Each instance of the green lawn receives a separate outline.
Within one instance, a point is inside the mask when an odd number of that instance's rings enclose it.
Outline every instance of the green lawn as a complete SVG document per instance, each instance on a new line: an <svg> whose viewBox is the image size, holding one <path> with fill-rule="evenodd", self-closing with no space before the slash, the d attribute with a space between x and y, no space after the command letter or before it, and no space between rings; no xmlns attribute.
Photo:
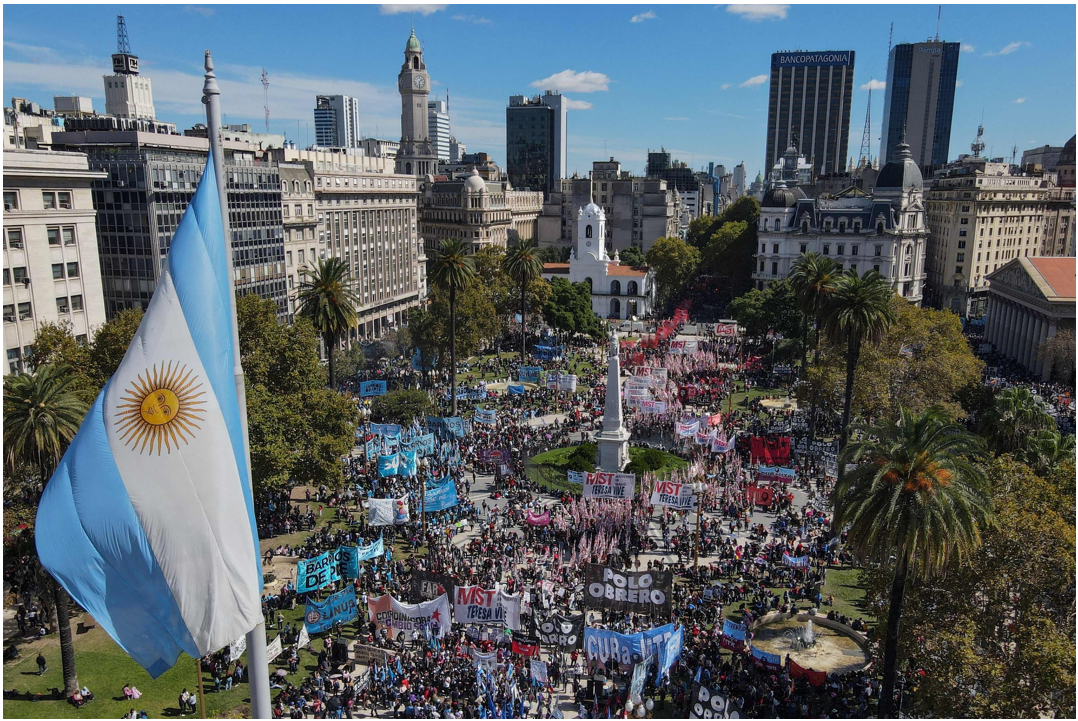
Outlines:
<svg viewBox="0 0 1078 721"><path fill-rule="evenodd" d="M875 619L867 613L863 603L865 591L859 584L859 570L852 567L836 567L827 570L824 586L822 590L822 594L825 601L829 594L835 597L833 609L852 618L860 618L870 623L875 623ZM830 608L824 605L821 610L826 613Z"/></svg>

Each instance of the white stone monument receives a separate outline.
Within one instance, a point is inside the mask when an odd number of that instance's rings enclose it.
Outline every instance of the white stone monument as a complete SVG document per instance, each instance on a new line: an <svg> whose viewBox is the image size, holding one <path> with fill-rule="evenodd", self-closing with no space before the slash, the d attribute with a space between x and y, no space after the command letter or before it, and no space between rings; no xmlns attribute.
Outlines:
<svg viewBox="0 0 1078 721"><path fill-rule="evenodd" d="M622 408L620 389L620 364L617 334L612 331L609 342L608 366L608 375L602 431L596 435L597 451L597 463L599 470L607 472L620 472L629 461L629 431L623 427Z"/></svg>

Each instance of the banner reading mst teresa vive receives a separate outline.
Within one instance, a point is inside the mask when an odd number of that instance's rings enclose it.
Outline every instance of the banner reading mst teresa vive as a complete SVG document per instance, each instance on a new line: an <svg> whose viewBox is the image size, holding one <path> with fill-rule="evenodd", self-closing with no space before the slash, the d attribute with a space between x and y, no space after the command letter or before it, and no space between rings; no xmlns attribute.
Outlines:
<svg viewBox="0 0 1078 721"><path fill-rule="evenodd" d="M651 497L651 503L655 506L667 506L682 510L693 509L696 505L696 496L689 484L682 484L669 481L657 481Z"/></svg>
<svg viewBox="0 0 1078 721"><path fill-rule="evenodd" d="M503 624L513 631L520 630L520 597L508 594L501 590L487 590L477 586L457 586L454 590L454 620L459 623L494 624Z"/></svg>
<svg viewBox="0 0 1078 721"><path fill-rule="evenodd" d="M638 572L620 571L598 564L587 564L585 579L585 606L589 608L605 608L621 611L631 611L639 613L655 612L665 614L670 613L672 601L671 597L672 573L668 571L648 571Z"/></svg>
<svg viewBox="0 0 1078 721"><path fill-rule="evenodd" d="M587 473L583 486L583 498L596 498L625 500L633 498L635 487L635 473L628 473L593 472Z"/></svg>

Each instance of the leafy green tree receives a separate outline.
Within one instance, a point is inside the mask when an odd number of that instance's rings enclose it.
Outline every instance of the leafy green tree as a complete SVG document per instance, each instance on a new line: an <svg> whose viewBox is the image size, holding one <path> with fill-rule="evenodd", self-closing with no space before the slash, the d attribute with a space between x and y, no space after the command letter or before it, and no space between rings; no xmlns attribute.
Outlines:
<svg viewBox="0 0 1078 721"><path fill-rule="evenodd" d="M980 453L984 444L934 408L916 416L903 409L898 421L857 428L864 436L844 447L839 460L840 467L851 462L858 467L839 478L832 495L835 528L848 527L848 546L857 557L887 564L894 557L894 573L890 591L884 646L882 691L880 697L880 718L892 716L903 598L909 577L924 579L939 575L954 562L966 562L980 545L983 525L992 519L992 507L984 471L970 459Z"/></svg>
<svg viewBox="0 0 1078 721"><path fill-rule="evenodd" d="M1019 386L1005 389L995 394L991 405L981 421L980 430L988 442L990 449L998 455L1005 453L1025 454L1030 449L1038 432L1055 428L1055 420L1048 414L1043 403L1035 398L1028 388Z"/></svg>
<svg viewBox="0 0 1078 721"><path fill-rule="evenodd" d="M314 268L304 266L301 270L302 279L298 293L301 316L306 317L324 338L328 361L330 388L336 388L335 353L338 340L357 324L357 308L360 304L348 267L341 259L331 257L318 260Z"/></svg>
<svg viewBox="0 0 1078 721"><path fill-rule="evenodd" d="M731 261L731 257L739 254L738 244L742 242L747 230L747 224L742 221L726 222L713 230L710 236L701 250L702 261L701 266L706 272L726 275L727 266Z"/></svg>
<svg viewBox="0 0 1078 721"><path fill-rule="evenodd" d="M538 254L542 263L564 263L568 262L571 254L571 248L567 246L563 247L548 246L537 249Z"/></svg>
<svg viewBox="0 0 1078 721"><path fill-rule="evenodd" d="M425 391L412 389L404 389L389 392L382 396L375 398L372 404L372 419L377 422L398 423L402 425L409 425L416 419L421 419L429 415L433 408L429 394Z"/></svg>
<svg viewBox="0 0 1078 721"><path fill-rule="evenodd" d="M456 326L457 294L469 286L475 277L474 261L467 255L467 248L461 240L452 238L443 240L439 248L433 253L429 273L429 278L433 286L448 293L449 327L449 349L451 381L451 416L457 415L456 351Z"/></svg>
<svg viewBox="0 0 1078 721"><path fill-rule="evenodd" d="M1032 433L1021 459L1039 472L1045 472L1070 460L1074 460L1076 450L1074 434L1063 435L1059 431L1050 429Z"/></svg>
<svg viewBox="0 0 1078 721"><path fill-rule="evenodd" d="M602 322L593 312L591 298L591 290L587 283L571 283L563 278L554 278L550 284L551 291L550 298L543 310L544 320L555 330L570 335L579 333L597 339L604 338L605 329Z"/></svg>
<svg viewBox="0 0 1078 721"><path fill-rule="evenodd" d="M752 289L731 301L727 311L731 318L737 320L740 326L744 327L747 335L754 338L763 338L773 331L780 333L785 337L796 337L800 329L800 315L789 281L783 280L770 284L766 290Z"/></svg>
<svg viewBox="0 0 1078 721"><path fill-rule="evenodd" d="M736 321L743 328L746 335L753 338L760 338L765 337L770 328L769 319L765 311L766 296L763 290L753 289L733 299L728 307L727 314Z"/></svg>
<svg viewBox="0 0 1078 721"><path fill-rule="evenodd" d="M1074 580L1075 576L1074 457L1040 475L1007 455L991 460L985 470L991 486L996 522L983 530L981 549L960 564L950 564L945 580L910 579L903 601L903 626L909 630L899 636L899 665L913 668L911 703L903 709L907 717L964 718L1073 718L1075 703L1075 655ZM881 618L886 617L893 572L890 564L870 564L863 573L867 610Z"/></svg>
<svg viewBox="0 0 1078 721"><path fill-rule="evenodd" d="M852 270L840 276L824 314L825 327L829 340L835 344L846 343L846 380L840 445L845 447L848 437L856 370L863 343L877 344L886 330L894 320L894 312L890 303L894 293L887 281L875 271L867 271L862 277ZM842 467L840 463L839 474L841 479Z"/></svg>
<svg viewBox="0 0 1078 721"><path fill-rule="evenodd" d="M354 343L337 358L337 371L341 378L348 379L354 379L358 373L367 367L367 356L363 346L358 343ZM376 343L375 348L379 349L376 351L380 356L384 347L381 343Z"/></svg>
<svg viewBox="0 0 1078 721"><path fill-rule="evenodd" d="M633 267L640 267L646 265L646 259L644 254L639 247L631 245L620 251L619 252L619 260L621 265Z"/></svg>
<svg viewBox="0 0 1078 721"><path fill-rule="evenodd" d="M678 295L695 274L701 258L699 250L674 237L663 237L656 240L646 255L647 264L654 269L657 286L658 306L662 308Z"/></svg>
<svg viewBox="0 0 1078 721"><path fill-rule="evenodd" d="M65 364L76 377L73 389L81 393L86 400L93 400L117 369L143 317L142 309L127 309L96 329L87 345L75 340L69 321L56 324L45 322L40 326L34 342L31 346L30 363L34 366L49 364Z"/></svg>
<svg viewBox="0 0 1078 721"><path fill-rule="evenodd" d="M94 388L94 396L101 390L118 368L143 318L143 310L139 308L121 310L117 315L96 330L90 348L90 364L87 370L89 378Z"/></svg>
<svg viewBox="0 0 1078 721"><path fill-rule="evenodd" d="M527 307L526 298L529 285L542 279L543 264L538 255L537 249L532 241L520 241L517 245L509 249L504 258L503 267L507 275L516 281L520 288L521 340L521 353L520 360L521 364L526 364L526 329Z"/></svg>
<svg viewBox="0 0 1078 721"><path fill-rule="evenodd" d="M65 364L78 376L74 388L86 394L88 398L92 396L93 387L85 369L90 363L90 349L88 343L80 343L74 338L72 322L65 320L58 323L41 322L38 326L28 360L31 368L49 364Z"/></svg>
<svg viewBox="0 0 1078 721"><path fill-rule="evenodd" d="M90 408L78 387L78 378L67 365L43 364L32 374L9 375L4 380L4 420L3 427L5 465L10 473L21 466L33 469L42 489L48 482ZM67 592L54 579L51 583L59 634L65 690L65 696L69 698L78 690L78 684L70 622Z"/></svg>

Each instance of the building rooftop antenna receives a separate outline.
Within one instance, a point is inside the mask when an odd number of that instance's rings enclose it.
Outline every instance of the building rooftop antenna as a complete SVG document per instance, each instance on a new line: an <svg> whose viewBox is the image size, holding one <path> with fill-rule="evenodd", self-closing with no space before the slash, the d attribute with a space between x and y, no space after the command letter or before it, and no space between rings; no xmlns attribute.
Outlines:
<svg viewBox="0 0 1078 721"><path fill-rule="evenodd" d="M261 81L264 91L264 104L265 126L267 135L270 131L269 121L270 117L270 112L268 102L268 92L269 86L268 75L264 67L262 67Z"/></svg>
<svg viewBox="0 0 1078 721"><path fill-rule="evenodd" d="M131 54L131 50L127 31L124 16L118 14L117 19L117 52L121 54Z"/></svg>
<svg viewBox="0 0 1078 721"><path fill-rule="evenodd" d="M859 168L867 163L871 142L871 105L872 91L870 87L869 91L865 122L858 163Z"/></svg>
<svg viewBox="0 0 1078 721"><path fill-rule="evenodd" d="M893 21L890 24L890 28L888 46L888 57L893 47L893 28L894 24Z"/></svg>
<svg viewBox="0 0 1078 721"><path fill-rule="evenodd" d="M940 26L941 17L942 9L942 5L938 5L937 25L935 38L935 42L939 42L940 38L939 32Z"/></svg>

